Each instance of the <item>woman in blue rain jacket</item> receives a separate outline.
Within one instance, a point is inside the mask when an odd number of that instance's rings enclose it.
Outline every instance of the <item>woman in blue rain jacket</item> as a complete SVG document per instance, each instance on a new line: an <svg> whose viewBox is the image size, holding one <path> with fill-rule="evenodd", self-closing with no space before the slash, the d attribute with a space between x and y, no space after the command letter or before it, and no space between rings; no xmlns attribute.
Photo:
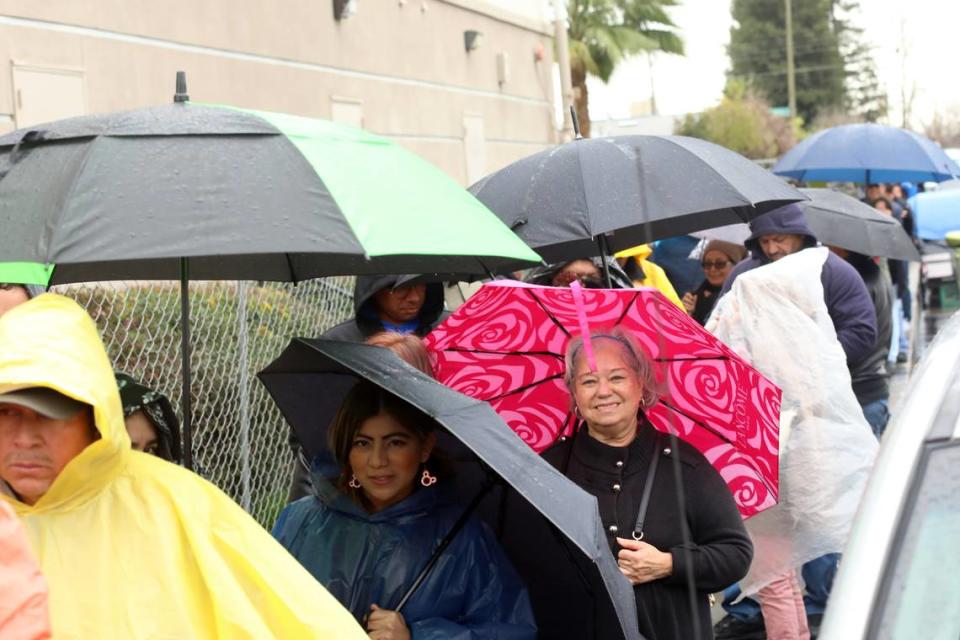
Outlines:
<svg viewBox="0 0 960 640"><path fill-rule="evenodd" d="M332 481L321 469L314 473L316 493L285 507L274 527L274 536L378 639L450 640L517 639L535 638L536 630L527 592L490 530L477 519L472 517L449 545L423 583L399 613L395 608L465 508L453 499L436 457L431 458L436 440L433 421L413 407L370 383L361 382L348 393L329 431L330 449L339 466L340 476Z"/></svg>

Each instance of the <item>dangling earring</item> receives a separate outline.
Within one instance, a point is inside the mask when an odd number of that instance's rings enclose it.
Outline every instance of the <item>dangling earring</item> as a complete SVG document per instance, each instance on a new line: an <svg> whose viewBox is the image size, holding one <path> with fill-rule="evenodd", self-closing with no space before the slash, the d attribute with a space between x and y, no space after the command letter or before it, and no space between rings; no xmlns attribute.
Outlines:
<svg viewBox="0 0 960 640"><path fill-rule="evenodd" d="M438 482L438 478L430 474L428 470L424 468L420 481L423 487L428 487L433 485Z"/></svg>
<svg viewBox="0 0 960 640"><path fill-rule="evenodd" d="M352 474L350 479L348 483L348 486L354 489L358 489L361 488L361 485L355 475L356 474Z"/></svg>

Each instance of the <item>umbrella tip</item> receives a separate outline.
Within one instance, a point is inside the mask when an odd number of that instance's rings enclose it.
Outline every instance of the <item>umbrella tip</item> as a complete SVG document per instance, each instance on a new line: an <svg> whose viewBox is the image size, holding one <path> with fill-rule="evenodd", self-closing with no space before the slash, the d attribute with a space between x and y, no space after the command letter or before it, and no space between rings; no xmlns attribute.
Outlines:
<svg viewBox="0 0 960 640"><path fill-rule="evenodd" d="M186 77L185 71L176 71L176 91L173 99L175 103L188 102L189 100L189 95L187 94Z"/></svg>

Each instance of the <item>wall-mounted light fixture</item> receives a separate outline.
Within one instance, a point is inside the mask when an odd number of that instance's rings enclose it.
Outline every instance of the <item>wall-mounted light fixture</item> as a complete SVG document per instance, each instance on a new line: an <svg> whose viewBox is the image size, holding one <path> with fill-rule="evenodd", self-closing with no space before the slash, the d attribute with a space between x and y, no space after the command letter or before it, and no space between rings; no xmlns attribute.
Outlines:
<svg viewBox="0 0 960 640"><path fill-rule="evenodd" d="M467 52L477 49L480 45L483 33L475 30L466 30L463 32L464 38L464 45Z"/></svg>
<svg viewBox="0 0 960 640"><path fill-rule="evenodd" d="M333 0L333 11L335 20L338 21L348 18L356 13L357 7L357 0Z"/></svg>

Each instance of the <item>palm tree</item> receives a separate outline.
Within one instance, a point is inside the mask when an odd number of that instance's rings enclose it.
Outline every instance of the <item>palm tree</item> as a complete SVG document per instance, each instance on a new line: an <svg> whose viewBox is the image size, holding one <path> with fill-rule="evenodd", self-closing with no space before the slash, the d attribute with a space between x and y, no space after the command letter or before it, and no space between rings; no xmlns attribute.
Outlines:
<svg viewBox="0 0 960 640"><path fill-rule="evenodd" d="M607 82L618 64L627 57L642 52L664 51L668 53L683 54L683 41L671 28L675 27L665 8L678 5L679 0L567 0L568 30L572 86L574 91L574 101L582 135L589 138L590 128L586 79L589 73Z"/></svg>

